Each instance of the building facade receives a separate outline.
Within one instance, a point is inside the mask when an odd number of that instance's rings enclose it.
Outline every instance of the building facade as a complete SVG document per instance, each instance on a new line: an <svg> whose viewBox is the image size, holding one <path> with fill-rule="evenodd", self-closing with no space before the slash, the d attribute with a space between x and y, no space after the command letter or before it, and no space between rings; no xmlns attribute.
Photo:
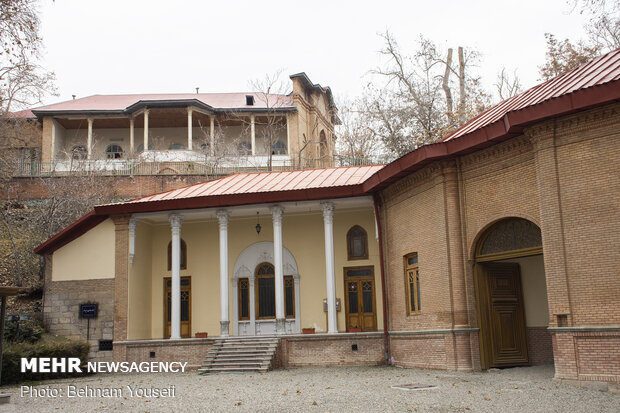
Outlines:
<svg viewBox="0 0 620 413"><path fill-rule="evenodd" d="M241 174L123 203L101 206L36 249L49 260L44 307L48 327L81 336L83 327L73 314L72 300L100 300L108 315L99 328L114 340L115 359L144 359L156 348L161 357L203 358L206 344L186 337L205 329L211 335L278 335L282 343L280 365L386 363L401 366L465 371L553 363L556 379L617 390L620 379L620 270L617 261L620 244L620 169L620 51L615 51L497 105L435 144L424 146L385 166L312 169L303 171ZM304 327L314 327L317 335L298 335ZM191 303L186 297L191 282Z"/></svg>
<svg viewBox="0 0 620 413"><path fill-rule="evenodd" d="M338 123L337 112L330 89L311 82L305 73L291 75L292 92L284 95L257 92L243 93L152 94L134 95L97 95L40 107L12 114L13 118L37 119L41 125L39 142L41 167L62 173L76 170L103 171L122 171L132 167L132 174L192 173L194 169L232 168L252 170L331 166L334 153L334 125ZM151 172L152 164L160 164ZM31 167L27 162L22 168Z"/></svg>

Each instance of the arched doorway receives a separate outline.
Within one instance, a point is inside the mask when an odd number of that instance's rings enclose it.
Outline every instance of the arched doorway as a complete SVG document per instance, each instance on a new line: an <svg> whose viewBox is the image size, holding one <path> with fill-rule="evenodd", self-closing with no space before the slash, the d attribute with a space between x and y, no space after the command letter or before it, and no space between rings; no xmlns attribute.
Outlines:
<svg viewBox="0 0 620 413"><path fill-rule="evenodd" d="M232 322L234 335L251 335L272 334L276 333L275 306L275 271L273 257L274 247L273 242L257 242L244 249L239 255L234 264L232 284L233 290L233 313ZM300 323L300 296L299 275L295 259L288 249L283 248L283 261L285 320L285 332L291 334L301 332Z"/></svg>
<svg viewBox="0 0 620 413"><path fill-rule="evenodd" d="M523 218L505 218L488 227L480 236L475 248L475 267L474 276L480 332L480 354L482 369L552 363L553 359L551 337L547 329L549 320L541 234L540 228L535 224Z"/></svg>

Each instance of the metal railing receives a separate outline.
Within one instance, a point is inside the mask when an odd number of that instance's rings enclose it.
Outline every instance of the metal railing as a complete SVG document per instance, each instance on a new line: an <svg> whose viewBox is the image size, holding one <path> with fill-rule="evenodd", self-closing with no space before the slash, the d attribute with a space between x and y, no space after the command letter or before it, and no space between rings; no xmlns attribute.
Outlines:
<svg viewBox="0 0 620 413"><path fill-rule="evenodd" d="M362 158L337 155L320 159L304 159L301 166L291 160L274 162L271 168L263 163L253 164L248 158L228 159L224 162L170 161L128 160L66 160L54 162L44 162L33 160L19 160L11 163L11 176L17 177L85 176L129 176L178 175L225 176L233 173L244 172L283 171L307 168L338 166L354 166L373 165L383 163L381 159L373 158Z"/></svg>

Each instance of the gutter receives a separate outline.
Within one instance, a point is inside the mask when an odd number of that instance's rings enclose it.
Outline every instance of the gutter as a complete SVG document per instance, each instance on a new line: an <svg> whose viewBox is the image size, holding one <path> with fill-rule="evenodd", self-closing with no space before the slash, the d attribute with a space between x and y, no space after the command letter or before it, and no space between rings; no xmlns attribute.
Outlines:
<svg viewBox="0 0 620 413"><path fill-rule="evenodd" d="M389 365L390 357L390 353L388 329L388 309L385 277L384 264L383 239L381 222L378 205L379 203L379 196L376 192L373 196L373 202L377 226L378 237L381 280L382 301L383 313L383 324L384 326L383 331L386 365Z"/></svg>

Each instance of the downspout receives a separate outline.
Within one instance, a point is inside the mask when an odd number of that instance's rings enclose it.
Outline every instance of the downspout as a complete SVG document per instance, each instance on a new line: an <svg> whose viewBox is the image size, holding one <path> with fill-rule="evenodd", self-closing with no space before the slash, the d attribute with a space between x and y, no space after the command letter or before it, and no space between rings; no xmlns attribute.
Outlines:
<svg viewBox="0 0 620 413"><path fill-rule="evenodd" d="M379 202L379 196L376 192L373 196L374 209L377 228L378 235L379 251L380 264L381 284L383 315L383 331L385 354L385 360L386 364L390 364L390 351L388 331L388 311L386 287L384 264L383 242L382 229L378 206Z"/></svg>

